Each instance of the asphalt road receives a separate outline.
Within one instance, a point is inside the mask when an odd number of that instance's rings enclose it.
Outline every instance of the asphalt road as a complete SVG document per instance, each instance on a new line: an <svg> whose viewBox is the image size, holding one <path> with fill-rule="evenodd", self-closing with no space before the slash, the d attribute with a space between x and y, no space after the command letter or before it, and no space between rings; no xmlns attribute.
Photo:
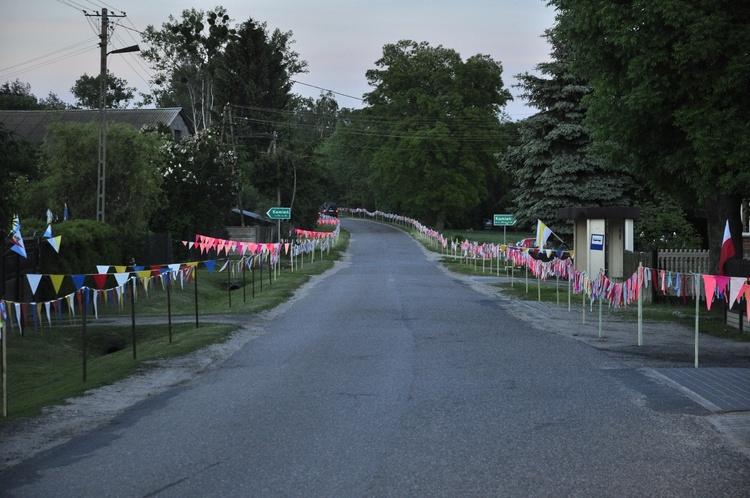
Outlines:
<svg viewBox="0 0 750 498"><path fill-rule="evenodd" d="M442 271L409 236L394 228L362 220L345 219L343 225L353 233L347 263L261 325L265 331L215 369L123 412L114 422L28 460L0 476L0 495L25 497L46 496L342 496L618 496L749 496L750 465L706 419L706 409L640 372L583 343L521 322L507 311L508 301L490 298Z"/></svg>

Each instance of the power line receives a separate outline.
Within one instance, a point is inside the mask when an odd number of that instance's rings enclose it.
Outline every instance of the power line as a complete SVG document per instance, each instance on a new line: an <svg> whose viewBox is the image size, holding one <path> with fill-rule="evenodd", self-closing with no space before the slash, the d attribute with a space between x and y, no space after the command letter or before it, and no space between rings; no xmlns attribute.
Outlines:
<svg viewBox="0 0 750 498"><path fill-rule="evenodd" d="M74 52L65 54L61 54L54 58L47 60L42 60L54 56L60 52L68 50L80 45L79 43L57 51L33 59L29 61L17 64L6 68L0 69L0 79L11 79L25 73L39 69L62 61L97 49L96 45L79 49ZM90 39L83 43L92 43ZM37 64L31 64L36 61L40 61ZM19 67L21 66L28 66L26 67Z"/></svg>
<svg viewBox="0 0 750 498"><path fill-rule="evenodd" d="M295 80L289 80L294 83L305 86L318 89L324 91L329 92L336 95L340 95L349 98L357 100L364 102L364 99L346 94L338 92L328 89L309 84L305 83Z"/></svg>

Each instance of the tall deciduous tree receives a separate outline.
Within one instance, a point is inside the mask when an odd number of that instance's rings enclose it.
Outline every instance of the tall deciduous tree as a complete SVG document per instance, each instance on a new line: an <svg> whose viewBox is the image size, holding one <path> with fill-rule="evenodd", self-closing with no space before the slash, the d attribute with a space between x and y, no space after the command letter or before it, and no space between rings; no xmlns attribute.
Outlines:
<svg viewBox="0 0 750 498"><path fill-rule="evenodd" d="M237 27L236 33L226 45L223 56L216 65L214 79L217 101L231 103L234 141L246 161L236 165L242 177L252 180L253 187L272 204L294 207L292 214L294 222L301 222L300 215L312 213L313 219L306 224L315 224L314 209L295 209L308 203L304 195L298 195L308 188L309 178L303 181L304 174L309 172L306 149L293 137L296 133L294 107L296 100L291 92L294 75L305 71L306 64L292 48L292 32L268 31L266 24L249 19ZM225 134L231 132L224 123Z"/></svg>
<svg viewBox="0 0 750 498"><path fill-rule="evenodd" d="M21 206L19 199L29 181L35 179L37 170L35 166L35 154L33 148L30 144L17 140L13 133L6 129L4 125L0 122L0 164L2 164L3 188L0 188L0 231L4 237L10 229L13 215L18 213Z"/></svg>
<svg viewBox="0 0 750 498"><path fill-rule="evenodd" d="M17 79L11 83L7 81L0 86L0 109L9 110L37 110L44 107L38 103L37 99L31 92L31 85Z"/></svg>
<svg viewBox="0 0 750 498"><path fill-rule="evenodd" d="M366 71L368 82L374 89L366 95L368 116L377 121L382 140L373 162L378 181L390 192L390 205L442 228L449 222L460 218L487 198L486 170L495 166L494 155L500 151L503 143L499 130L501 109L512 96L503 86L501 65L486 55L475 55L465 61L453 50L407 40L384 46L383 57L375 63L378 68Z"/></svg>
<svg viewBox="0 0 750 498"><path fill-rule="evenodd" d="M602 147L611 163L625 164L656 188L660 188L681 199L685 206L698 204L703 207L708 224L709 245L713 263L717 267L725 222L729 220L737 254L742 256L740 202L750 186L750 120L750 94L747 90L750 73L747 44L750 33L750 9L747 3L728 0L707 1L677 0L622 2L610 0L551 0L551 4L558 9L557 29L573 50L573 70L590 82L595 90L588 98L587 124L596 142Z"/></svg>
<svg viewBox="0 0 750 498"><path fill-rule="evenodd" d="M206 12L194 9L184 10L180 21L170 15L168 22L163 24L159 31L149 24L141 37L151 48L141 52L142 57L151 63L156 72L154 82L157 86L153 98L159 106L168 106L179 105L185 108L197 131L211 126L214 116L218 115L226 102L215 103L214 75L216 67L220 62L226 45L235 32L230 26L231 20L223 7L217 7L212 11ZM145 103L149 103L151 99L147 98Z"/></svg>
<svg viewBox="0 0 750 498"><path fill-rule="evenodd" d="M166 149L166 159L157 166L158 173L163 177L162 190L162 197L152 223L152 227L155 231L172 233L176 236L185 238L196 233L209 233L214 230L225 226L231 210L237 204L232 185L231 161L227 159L231 149L223 143L213 130L202 130L193 136L185 138L179 142L170 142Z"/></svg>
<svg viewBox="0 0 750 498"><path fill-rule="evenodd" d="M520 226L533 227L538 219L544 220L556 233L572 234L572 228L569 223L557 219L557 209L568 207L592 207L630 205L631 201L629 194L633 186L631 178L622 169L604 168L601 159L588 150L592 140L583 122L586 113L581 100L592 91L585 81L570 71L570 52L567 44L554 35L552 30L544 33L552 46L551 61L539 64L535 68L541 75L526 73L517 76L523 97L539 112L519 123L519 143L509 148L502 160L501 167L515 178L514 213Z"/></svg>
<svg viewBox="0 0 750 498"><path fill-rule="evenodd" d="M161 179L157 171L160 155L160 146L162 142L156 134L143 134L129 125L113 124L107 128L108 142L106 192L106 211L108 224L117 227L125 240L141 243L139 236L146 232L150 218L156 207ZM97 164L91 160L98 149L99 126L95 123L57 123L48 126L49 138L45 145L40 183L28 189L30 194L25 200L25 209L35 213L44 213L48 207L61 214L63 206L66 202L76 218L96 219Z"/></svg>
<svg viewBox="0 0 750 498"><path fill-rule="evenodd" d="M75 85L70 90L76 99L75 106L90 109L98 109L100 106L100 75L94 76L89 76L85 74L75 81ZM105 106L108 108L127 108L129 102L134 96L135 88L127 87L126 81L109 73L107 76L106 88L107 87Z"/></svg>
<svg viewBox="0 0 750 498"><path fill-rule="evenodd" d="M282 32L277 29L269 34L266 23L258 23L251 18L238 26L234 35L227 42L222 58L217 61L215 68L215 90L218 101L237 105L276 109L289 109L291 101L292 78L297 74L306 72L307 63L299 59L299 55L290 48L293 43L292 32Z"/></svg>

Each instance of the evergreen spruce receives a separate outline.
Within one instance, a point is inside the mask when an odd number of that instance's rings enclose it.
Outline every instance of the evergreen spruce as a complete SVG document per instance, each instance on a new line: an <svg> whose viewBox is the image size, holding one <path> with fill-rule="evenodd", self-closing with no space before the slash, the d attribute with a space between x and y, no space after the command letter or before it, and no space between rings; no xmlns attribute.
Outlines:
<svg viewBox="0 0 750 498"><path fill-rule="evenodd" d="M572 74L567 58L569 53L564 43L557 39L551 29L544 34L552 45L551 61L535 66L541 77L527 73L516 75L520 82L517 86L523 89L523 97L540 112L520 122L518 143L508 149L501 162L501 168L514 177L514 213L519 227L533 228L539 218L557 234L572 234L572 223L557 218L557 209L567 207L596 207L629 205L632 180L624 171L605 170L601 159L590 151L591 138L584 124L585 110L582 99L592 90L584 81Z"/></svg>

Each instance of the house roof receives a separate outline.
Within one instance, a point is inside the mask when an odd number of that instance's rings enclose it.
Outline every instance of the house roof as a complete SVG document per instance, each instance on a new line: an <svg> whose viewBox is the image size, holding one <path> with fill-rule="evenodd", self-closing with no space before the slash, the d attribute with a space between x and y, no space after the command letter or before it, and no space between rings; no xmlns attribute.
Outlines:
<svg viewBox="0 0 750 498"><path fill-rule="evenodd" d="M583 220L588 219L638 219L640 216L640 208L636 207L570 207L568 208L562 208L558 209L558 218L565 219Z"/></svg>
<svg viewBox="0 0 750 498"><path fill-rule="evenodd" d="M260 224L271 226L275 225L275 220L272 220L269 218L247 210L241 210L237 208L232 208L231 212L238 215L241 213L246 217L250 218L253 221Z"/></svg>
<svg viewBox="0 0 750 498"><path fill-rule="evenodd" d="M83 109L68 109L64 110L0 110L0 120L8 130L12 132L19 138L35 144L41 143L46 135L46 130L49 124L57 122L72 122L81 123L98 122L100 117L99 110ZM156 109L107 109L105 115L108 123L120 123L129 124L139 129L145 126L154 126L161 123L173 127L176 121L182 121L182 126L191 127L181 108L158 108Z"/></svg>

